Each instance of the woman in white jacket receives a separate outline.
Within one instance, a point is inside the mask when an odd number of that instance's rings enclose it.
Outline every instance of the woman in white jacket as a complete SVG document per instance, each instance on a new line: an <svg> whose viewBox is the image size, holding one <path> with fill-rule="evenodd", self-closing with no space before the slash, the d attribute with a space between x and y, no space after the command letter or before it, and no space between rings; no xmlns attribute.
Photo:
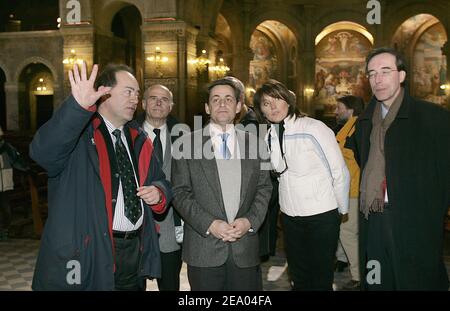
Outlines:
<svg viewBox="0 0 450 311"><path fill-rule="evenodd" d="M267 121L271 124L266 139L270 154L273 171L279 179L279 193L282 223L283 223L285 248L290 275L294 290L332 290L335 251L337 246L341 214L347 214L349 197L349 173L333 132L322 122L305 116L297 108L294 97L282 83L270 79L255 93L254 100L255 110L261 121Z"/></svg>

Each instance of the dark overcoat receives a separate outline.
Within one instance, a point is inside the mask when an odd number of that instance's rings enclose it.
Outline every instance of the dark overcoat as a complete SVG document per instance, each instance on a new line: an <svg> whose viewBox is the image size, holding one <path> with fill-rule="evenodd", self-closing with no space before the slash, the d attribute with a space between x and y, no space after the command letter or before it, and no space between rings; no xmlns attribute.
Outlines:
<svg viewBox="0 0 450 311"><path fill-rule="evenodd" d="M395 250L394 266L396 287L400 290L447 290L449 285L447 273L443 261L444 221L450 201L450 112L437 105L414 98L405 93L398 114L386 133L384 146L385 156L385 170L389 203L392 207L392 228ZM356 131L347 145L354 149L356 159L363 172L367 162L370 148L370 135L372 128L372 118L377 101L373 98L367 108L359 117L356 126ZM366 262L365 258L368 222L360 212L359 231L359 243L361 275L364 276ZM362 282L367 281L362 277Z"/></svg>

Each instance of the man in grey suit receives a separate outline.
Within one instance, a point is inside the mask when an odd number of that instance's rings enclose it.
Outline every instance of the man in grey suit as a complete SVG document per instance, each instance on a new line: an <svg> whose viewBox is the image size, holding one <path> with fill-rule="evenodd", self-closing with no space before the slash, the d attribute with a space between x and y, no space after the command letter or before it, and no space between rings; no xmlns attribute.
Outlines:
<svg viewBox="0 0 450 311"><path fill-rule="evenodd" d="M262 283L259 254L259 244L257 232L265 218L272 188L267 167L267 156L263 154L266 150L254 135L235 129L233 122L236 115L241 110L240 91L232 81L223 79L213 82L208 88L208 102L205 106L206 113L210 116L210 124L203 129L195 131L179 139L173 149L172 176L175 207L185 221L182 257L188 266L188 278L192 290L262 290Z"/></svg>
<svg viewBox="0 0 450 311"><path fill-rule="evenodd" d="M154 152L161 163L164 174L169 179L171 175L171 164L172 158L171 154L172 140L171 131L176 122L175 118L168 118L174 104L172 92L167 87L158 84L151 86L145 91L143 101L143 108L145 112L145 116L138 120L153 142ZM164 214L154 215L157 224L159 228L159 240L162 271L161 278L157 279L159 291L163 291L170 290L175 291L179 290L179 277L182 264L181 255L181 241L177 240L175 232L181 228L181 220L170 205Z"/></svg>

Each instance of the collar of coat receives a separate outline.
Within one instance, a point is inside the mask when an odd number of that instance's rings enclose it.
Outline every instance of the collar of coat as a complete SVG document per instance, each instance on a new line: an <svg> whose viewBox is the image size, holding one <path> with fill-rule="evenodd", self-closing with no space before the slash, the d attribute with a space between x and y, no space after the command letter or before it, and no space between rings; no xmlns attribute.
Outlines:
<svg viewBox="0 0 450 311"><path fill-rule="evenodd" d="M410 108L411 104L411 97L405 90L404 95L404 97L396 117L396 119L404 119L409 117ZM360 115L358 119L360 121L368 120L371 121L375 108L376 104L380 104L382 103L378 101L375 96L373 96L367 108Z"/></svg>

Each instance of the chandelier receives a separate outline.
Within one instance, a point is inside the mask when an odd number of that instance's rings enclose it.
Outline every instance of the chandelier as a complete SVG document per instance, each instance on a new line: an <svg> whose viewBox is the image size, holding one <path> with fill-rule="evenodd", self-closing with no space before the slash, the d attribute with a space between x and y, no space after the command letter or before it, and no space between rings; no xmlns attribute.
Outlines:
<svg viewBox="0 0 450 311"><path fill-rule="evenodd" d="M74 49L71 49L71 53L69 57L64 59L63 62L63 64L70 65L72 65L76 63L81 65L83 62L83 60L78 58L77 57Z"/></svg>
<svg viewBox="0 0 450 311"><path fill-rule="evenodd" d="M166 56L164 56L159 46L156 46L155 49L154 53L153 53L148 57L146 59L151 62L155 64L156 70L156 71L161 78L163 76L163 72L161 70L163 63L167 63L169 60L170 59Z"/></svg>
<svg viewBox="0 0 450 311"><path fill-rule="evenodd" d="M207 70L210 63L210 60L207 58L206 53L207 53L206 50L202 50L201 53L201 55L192 60L188 61L189 63L194 65L198 71L202 72Z"/></svg>
<svg viewBox="0 0 450 311"><path fill-rule="evenodd" d="M223 58L220 58L218 63L214 66L212 66L208 69L212 72L218 76L225 76L228 71L230 71L230 69L225 63Z"/></svg>

